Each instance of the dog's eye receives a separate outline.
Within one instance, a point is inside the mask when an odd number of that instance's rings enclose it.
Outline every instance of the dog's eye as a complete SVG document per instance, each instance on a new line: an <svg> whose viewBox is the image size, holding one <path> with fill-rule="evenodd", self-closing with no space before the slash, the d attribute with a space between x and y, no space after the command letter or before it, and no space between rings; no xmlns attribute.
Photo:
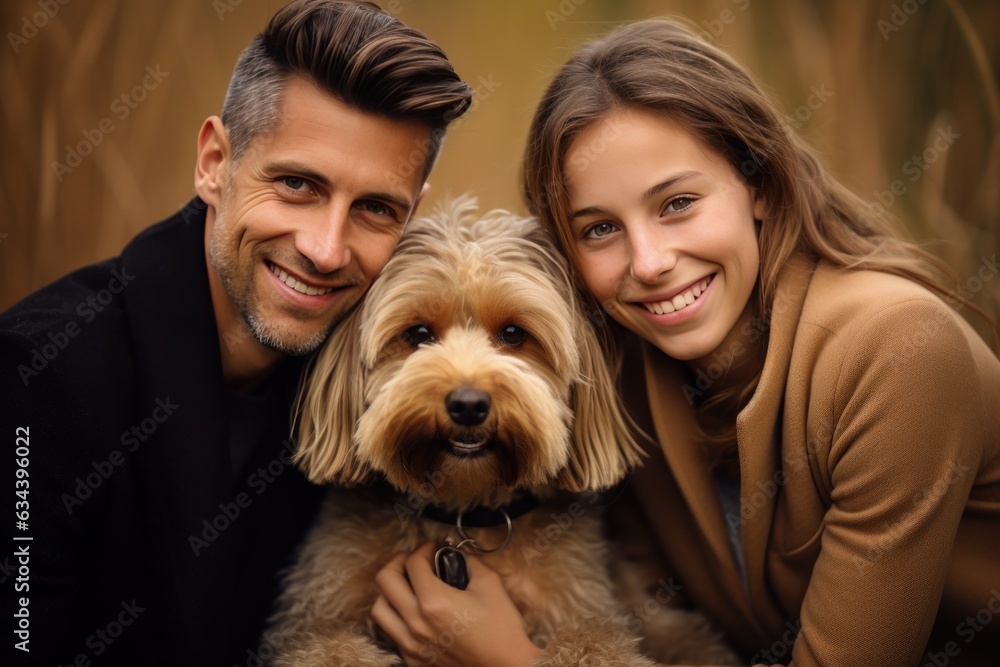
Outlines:
<svg viewBox="0 0 1000 667"><path fill-rule="evenodd" d="M527 334L523 328L512 324L509 324L502 327L498 334L498 338L504 343L511 346L520 346L524 341Z"/></svg>
<svg viewBox="0 0 1000 667"><path fill-rule="evenodd" d="M432 331L426 325L420 324L411 327L402 333L402 337L406 342L415 347L422 344L434 342L434 336Z"/></svg>

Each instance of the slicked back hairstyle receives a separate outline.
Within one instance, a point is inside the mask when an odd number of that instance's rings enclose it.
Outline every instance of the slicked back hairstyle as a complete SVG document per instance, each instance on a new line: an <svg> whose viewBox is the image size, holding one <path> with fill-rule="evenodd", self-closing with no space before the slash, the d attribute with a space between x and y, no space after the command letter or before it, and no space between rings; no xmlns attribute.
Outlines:
<svg viewBox="0 0 1000 667"><path fill-rule="evenodd" d="M429 173L438 153L448 124L462 115L471 104L472 89L460 79L442 49L422 33L407 26L372 3L331 0L294 0L275 13L262 33L256 36L238 59L223 106L222 117L230 141L232 161L237 162L255 136L271 131L277 123L284 83L291 76L301 76L348 105L375 116L424 122L433 130L423 177Z"/></svg>

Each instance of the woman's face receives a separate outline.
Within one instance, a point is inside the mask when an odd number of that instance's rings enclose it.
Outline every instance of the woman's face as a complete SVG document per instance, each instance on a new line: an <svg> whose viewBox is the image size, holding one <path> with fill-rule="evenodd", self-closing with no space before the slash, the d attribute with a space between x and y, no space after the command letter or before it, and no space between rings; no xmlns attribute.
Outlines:
<svg viewBox="0 0 1000 667"><path fill-rule="evenodd" d="M565 161L570 210L569 224L583 278L589 290L613 318L673 358L696 363L735 343L739 324L749 316L748 303L759 271L759 251L754 219L762 217L764 204L721 156L704 146L689 132L664 117L644 110L624 109L613 113L581 133L571 145Z"/></svg>

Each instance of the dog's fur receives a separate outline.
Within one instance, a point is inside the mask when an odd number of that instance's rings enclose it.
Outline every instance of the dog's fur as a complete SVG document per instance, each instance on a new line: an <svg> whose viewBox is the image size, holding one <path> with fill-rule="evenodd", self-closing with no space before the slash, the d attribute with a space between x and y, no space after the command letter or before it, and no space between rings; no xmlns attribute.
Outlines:
<svg viewBox="0 0 1000 667"><path fill-rule="evenodd" d="M428 502L452 510L506 505L518 490L531 490L543 504L515 521L510 545L498 552L478 556L499 573L525 620L531 639L545 650L542 665L648 666L606 573L608 549L601 540L594 491L614 486L639 459L639 449L623 417L595 332L578 301L565 262L536 221L497 210L476 220L475 200L463 197L426 218L412 220L397 250L363 302L338 328L319 355L300 401L298 462L314 482L336 484L293 570L286 577L284 592L266 638L276 650L275 667L400 665L398 656L374 640L368 615L376 596L374 576L394 555L411 552L424 541L458 537L455 528L420 516L421 505ZM662 608L660 616L678 624L660 660L718 664L732 658L701 618ZM463 426L450 417L445 400L454 389L471 387L486 393L491 402L483 423ZM370 489L342 489L381 478L395 489L395 497ZM459 456L448 442L457 441L483 447L477 456ZM476 530L485 546L501 541L504 528ZM526 331L523 341L507 330L511 324ZM422 324L433 337L422 341Z"/></svg>

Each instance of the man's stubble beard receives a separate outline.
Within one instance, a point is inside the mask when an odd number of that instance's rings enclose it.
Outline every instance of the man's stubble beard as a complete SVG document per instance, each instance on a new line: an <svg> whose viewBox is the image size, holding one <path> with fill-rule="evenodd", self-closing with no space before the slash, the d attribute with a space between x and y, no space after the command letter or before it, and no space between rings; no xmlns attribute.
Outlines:
<svg viewBox="0 0 1000 667"><path fill-rule="evenodd" d="M259 248L254 249L252 259L242 270L238 263L238 241L230 231L221 206L217 210L209 242L209 261L218 276L227 295L236 307L244 324L252 337L263 346L290 356L304 356L319 348L347 313L340 314L332 319L328 325L302 341L289 340L290 334L283 335L280 327L268 322L261 312L260 299L254 292L254 275L257 265L264 260ZM224 188L224 198L229 194L228 188Z"/></svg>

